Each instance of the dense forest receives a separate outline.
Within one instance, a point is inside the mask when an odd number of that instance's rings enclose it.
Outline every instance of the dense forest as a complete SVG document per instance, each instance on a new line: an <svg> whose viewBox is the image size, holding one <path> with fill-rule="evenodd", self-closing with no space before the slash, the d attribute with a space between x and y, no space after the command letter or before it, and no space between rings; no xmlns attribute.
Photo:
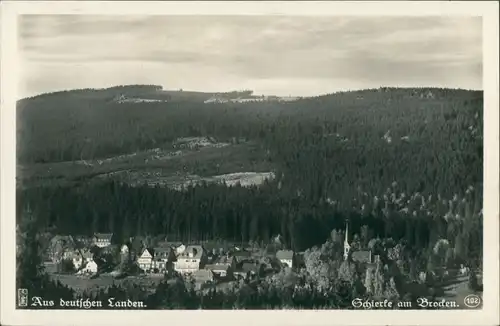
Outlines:
<svg viewBox="0 0 500 326"><path fill-rule="evenodd" d="M159 147L169 147L175 138L190 136L212 136L221 141L243 138L257 142L271 154L265 159L273 162L295 191L300 190L315 198L329 196L343 204L356 193L358 188L374 194L382 192L394 181L398 182L403 191L440 194L447 197L463 193L468 186L482 184L482 92L444 89L381 89L333 94L286 103L253 103L241 104L229 103L204 105L194 101L155 103L118 103L112 99L125 92L118 87L107 90L58 93L22 100L18 104L18 162L22 165L38 163L101 158Z"/></svg>
<svg viewBox="0 0 500 326"><path fill-rule="evenodd" d="M420 250L434 244L438 239L445 238L453 242L465 232L468 236L457 241L467 241L463 245L468 252L480 253L482 240L481 203L475 192L469 189L465 197L443 198L431 195L427 197L417 193L409 196L398 190L396 183L379 196L370 197L362 192L357 198L357 205L345 211L330 202L314 202L302 197L288 198L279 192L275 184L268 184L260 188L254 187L248 189L240 187L227 188L223 186L211 185L192 187L185 192L159 188L141 187L131 187L110 182L101 185L69 189L57 188L29 189L23 193L20 202L36 208L36 214L42 225L55 226L65 233L90 235L104 230L116 233L115 241L120 243L135 235L167 235L171 240L196 241L219 239L245 243L252 241L268 243L272 236L280 233L290 248L301 251L324 242L332 229L344 229L346 220L350 221L351 229L367 242L373 237L392 238L397 241L404 240L407 244Z"/></svg>
<svg viewBox="0 0 500 326"><path fill-rule="evenodd" d="M273 234L282 233L290 245L302 249L316 242L321 243L332 228L342 227L346 218L371 215L375 217L357 225L371 224L374 232L382 235L399 230L414 230L403 221L401 227L384 227L382 209L387 209L387 195L424 198L428 205L448 199L469 198L467 205L476 205L475 214L481 209L482 191L482 102L482 92L444 89L394 89L390 88L340 93L304 99L288 103L202 104L199 100L157 103L117 103L113 99L120 94L147 95L159 89L154 86L129 86L100 90L86 90L57 93L21 100L18 105L18 163L27 166L60 161L105 157L158 147L168 148L175 138L189 136L211 136L223 141L235 138L244 138L255 142L271 154L261 159L273 163L277 179L259 188L229 188L207 185L182 192L144 187L133 188L111 181L96 185L84 182L73 188L50 186L18 190L19 208L29 203L49 226L57 226L61 231L90 233L98 230L131 233L165 233L182 239L227 238L234 240L268 240ZM429 241L429 232L422 232L422 236L411 236L412 241ZM474 196L465 193L470 187L475 187ZM433 226L425 222L425 228L437 232ZM397 193L391 190L393 182L397 182Z"/></svg>
<svg viewBox="0 0 500 326"><path fill-rule="evenodd" d="M395 180L399 191L408 196L418 192L421 196L465 197L465 191L472 185L476 188L476 202L482 198L482 93L449 89L385 89L341 93L300 100L290 103L202 104L196 101L136 104L114 102L119 93L137 96L159 90L153 86L62 92L19 101L18 109L18 163L25 164L99 158L169 145L180 136L212 136L222 141L236 137L255 141L272 154L263 159L273 162L279 179L260 189L212 189L209 186L176 193L165 189L131 189L115 184L89 185L83 182L78 189L58 189L53 187L20 191L19 198L25 198L47 218L43 219L66 230L113 229L118 225L143 232L178 230L178 237L239 237L242 240L265 239L274 233L295 234L289 221L298 218L314 230L343 224L328 202L335 202L335 210L348 214L352 206L361 205L359 196L381 197Z"/></svg>

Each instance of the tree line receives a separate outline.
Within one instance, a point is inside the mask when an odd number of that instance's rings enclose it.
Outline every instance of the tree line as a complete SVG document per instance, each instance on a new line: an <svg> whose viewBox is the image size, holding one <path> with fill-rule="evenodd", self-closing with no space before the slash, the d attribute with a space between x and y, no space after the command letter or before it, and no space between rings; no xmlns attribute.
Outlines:
<svg viewBox="0 0 500 326"><path fill-rule="evenodd" d="M343 230L348 221L353 237L356 233L366 247L369 239L390 237L397 241L403 241L419 252L424 252L442 238L449 239L464 260L482 254L482 192L470 186L463 197L456 196L448 198L437 195L408 194L399 190L397 182L390 185L385 192L375 195L359 192L350 209L344 209L331 199L313 201L302 196L289 197L278 189L277 182L268 183L261 187L244 188L240 186L229 188L222 185L206 185L189 188L185 191L177 191L166 188L134 187L110 181L97 185L90 185L77 188L57 187L46 187L18 190L18 211L28 206L35 212L41 226L53 229L55 233L91 235L95 232L114 232L116 243L123 243L132 236L163 235L173 240L191 242L219 239L244 243L252 242L269 243L274 235L280 234L288 247L298 251L302 251L325 242L332 229Z"/></svg>

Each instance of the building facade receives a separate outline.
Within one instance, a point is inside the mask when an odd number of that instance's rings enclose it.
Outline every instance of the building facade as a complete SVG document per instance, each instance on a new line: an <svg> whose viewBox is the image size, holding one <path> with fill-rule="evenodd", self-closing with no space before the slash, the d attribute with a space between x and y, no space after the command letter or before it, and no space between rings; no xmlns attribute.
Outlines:
<svg viewBox="0 0 500 326"><path fill-rule="evenodd" d="M95 233L93 237L93 245L94 245L101 248L111 245L111 241L113 234L111 233Z"/></svg>
<svg viewBox="0 0 500 326"><path fill-rule="evenodd" d="M192 273L204 267L206 263L207 254L201 245L188 245L184 251L177 256L177 260L174 264L174 270L182 274Z"/></svg>
<svg viewBox="0 0 500 326"><path fill-rule="evenodd" d="M173 265L176 259L175 249L171 247L155 247L154 250L153 256L152 269L162 273L173 270Z"/></svg>
<svg viewBox="0 0 500 326"><path fill-rule="evenodd" d="M154 253L152 249L150 248L145 248L137 260L137 265L138 263L139 268L146 272L150 272L152 268L153 257Z"/></svg>
<svg viewBox="0 0 500 326"><path fill-rule="evenodd" d="M276 254L276 258L284 265L286 265L291 268L293 267L294 257L294 252L291 250L279 250Z"/></svg>

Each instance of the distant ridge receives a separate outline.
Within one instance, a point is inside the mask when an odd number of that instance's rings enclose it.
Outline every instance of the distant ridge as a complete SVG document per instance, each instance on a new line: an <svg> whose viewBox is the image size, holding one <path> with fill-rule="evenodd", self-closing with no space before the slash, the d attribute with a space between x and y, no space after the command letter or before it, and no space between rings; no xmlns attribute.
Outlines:
<svg viewBox="0 0 500 326"><path fill-rule="evenodd" d="M135 95L140 96L150 95L159 96L174 96L182 98L190 97L197 99L206 99L212 96L219 95L223 95L233 97L252 95L253 91L247 90L216 92L195 91L179 89L164 89L163 86L158 85L136 84L132 84L128 85L120 85L103 88L93 88L71 89L44 93L22 98L18 101L42 98L68 94L69 95L74 94L95 93L105 94L112 96L126 95L131 96Z"/></svg>
<svg viewBox="0 0 500 326"><path fill-rule="evenodd" d="M205 100L213 96L222 95L233 97L244 96L249 96L253 94L252 90L230 91L219 91L215 92L175 89L164 89L162 85L134 84L120 85L103 88L90 88L72 89L48 92L26 97L19 99L18 101L48 97L59 95L70 94L95 93L107 93L112 96L118 96L123 94L128 95L133 95L130 93L138 93L135 95L168 95L183 98L191 97L200 100ZM300 96L303 98L319 98L333 95L354 93L378 91L405 91L409 90L424 91L436 91L440 92L447 91L456 91L483 92L483 90L456 88L430 87L397 87L393 86L389 87L382 86L378 88L372 88L338 91L310 96ZM267 96L273 96L271 93Z"/></svg>

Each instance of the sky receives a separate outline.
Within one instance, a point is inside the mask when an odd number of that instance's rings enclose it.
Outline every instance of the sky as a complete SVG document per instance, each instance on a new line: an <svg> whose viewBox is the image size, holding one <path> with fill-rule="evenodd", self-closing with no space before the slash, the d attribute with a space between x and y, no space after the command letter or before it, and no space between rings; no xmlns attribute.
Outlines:
<svg viewBox="0 0 500 326"><path fill-rule="evenodd" d="M406 87L440 87L482 89L482 21L480 17L425 16L421 17L299 16L148 16L46 15L25 15L20 17L18 28L18 45L20 65L19 98L55 91L82 88L98 88L130 84L156 84L168 89L196 90L212 92L251 89L257 94L285 96L311 96L339 91L387 86Z"/></svg>

